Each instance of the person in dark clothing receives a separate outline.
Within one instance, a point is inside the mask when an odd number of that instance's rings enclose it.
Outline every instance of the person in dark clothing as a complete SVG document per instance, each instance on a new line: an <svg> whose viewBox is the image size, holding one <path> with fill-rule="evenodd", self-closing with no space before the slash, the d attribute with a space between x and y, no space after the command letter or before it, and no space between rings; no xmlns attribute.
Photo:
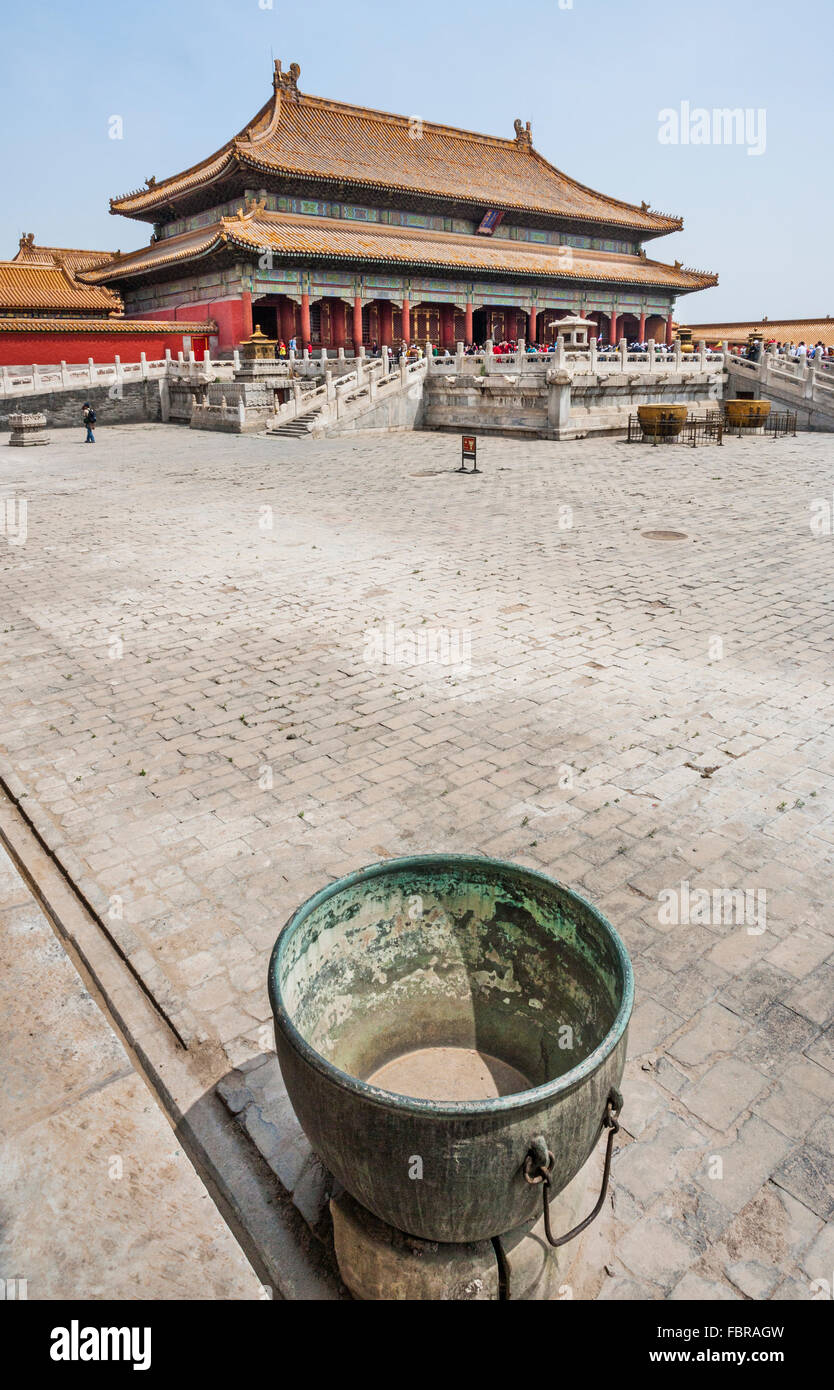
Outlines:
<svg viewBox="0 0 834 1390"><path fill-rule="evenodd" d="M95 443L95 439L93 431L97 419L95 410L90 403L85 402L83 408L82 419L87 431L85 442Z"/></svg>

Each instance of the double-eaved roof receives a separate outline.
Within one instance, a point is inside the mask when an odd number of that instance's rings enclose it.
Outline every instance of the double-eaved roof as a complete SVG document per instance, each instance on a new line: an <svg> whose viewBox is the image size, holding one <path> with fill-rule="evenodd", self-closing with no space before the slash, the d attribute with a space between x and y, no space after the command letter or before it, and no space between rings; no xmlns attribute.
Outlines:
<svg viewBox="0 0 834 1390"><path fill-rule="evenodd" d="M516 120L515 139L495 137L299 93L297 64L284 74L276 61L273 96L241 132L216 153L180 174L157 182L151 178L144 189L111 200L111 212L153 221L183 202L242 171L389 193L417 194L455 204L542 214L582 223L628 228L649 236L678 230L682 220L600 194L560 172L533 148L529 127Z"/></svg>

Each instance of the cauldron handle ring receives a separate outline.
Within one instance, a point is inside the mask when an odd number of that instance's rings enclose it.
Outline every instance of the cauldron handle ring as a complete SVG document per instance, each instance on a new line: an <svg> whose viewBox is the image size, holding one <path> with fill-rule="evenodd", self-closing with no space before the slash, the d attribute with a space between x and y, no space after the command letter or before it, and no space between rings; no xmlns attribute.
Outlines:
<svg viewBox="0 0 834 1390"><path fill-rule="evenodd" d="M619 1091L612 1087L607 1097L605 1110L600 1129L608 1129L608 1136L601 1189L597 1202L590 1214L579 1224L562 1236L554 1237L551 1230L547 1190L550 1185L550 1176L555 1163L555 1157L549 1149L543 1136L536 1136L524 1161L524 1180L533 1185L542 1184L544 1229L547 1240L552 1247L560 1247L576 1237L592 1223L602 1209L608 1189L614 1138L619 1129L618 1117L623 1105L623 1100Z"/></svg>

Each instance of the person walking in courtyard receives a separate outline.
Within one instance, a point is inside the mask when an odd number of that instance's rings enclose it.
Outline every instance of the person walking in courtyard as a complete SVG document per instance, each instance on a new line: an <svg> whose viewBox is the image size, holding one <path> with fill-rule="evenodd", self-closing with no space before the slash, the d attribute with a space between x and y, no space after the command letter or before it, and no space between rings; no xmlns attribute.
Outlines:
<svg viewBox="0 0 834 1390"><path fill-rule="evenodd" d="M95 410L89 402L85 402L83 407L82 420L86 428L86 437L85 442L90 443L95 443L95 439L93 431L97 419Z"/></svg>

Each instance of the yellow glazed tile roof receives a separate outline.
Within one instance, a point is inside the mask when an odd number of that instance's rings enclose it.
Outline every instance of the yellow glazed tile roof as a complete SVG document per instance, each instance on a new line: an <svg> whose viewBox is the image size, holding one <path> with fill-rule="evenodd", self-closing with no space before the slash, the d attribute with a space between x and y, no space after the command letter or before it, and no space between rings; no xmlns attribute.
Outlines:
<svg viewBox="0 0 834 1390"><path fill-rule="evenodd" d="M298 93L296 69L284 75L276 63L275 95L243 130L215 154L182 173L162 181L149 180L147 187L111 201L111 211L139 217L231 172L236 166L273 174L348 183L373 189L396 190L495 208L518 209L621 226L655 233L678 229L682 220L605 196L573 180L546 161L533 147L530 132L516 120L516 139L500 138Z"/></svg>
<svg viewBox="0 0 834 1390"><path fill-rule="evenodd" d="M182 333L193 336L206 336L217 333L217 324L213 321L198 322L112 318L65 318L45 316L41 317L0 317L0 332L57 333L104 333L125 334L136 333L163 334Z"/></svg>
<svg viewBox="0 0 834 1390"><path fill-rule="evenodd" d="M34 234L28 233L20 238L18 251L12 260L16 263L30 263L49 264L57 266L65 265L69 272L74 275L77 271L89 269L105 263L113 258L118 252L40 246L35 244Z"/></svg>
<svg viewBox="0 0 834 1390"><path fill-rule="evenodd" d="M237 247L261 254L268 249L283 256L312 260L405 265L455 270L475 274L481 272L511 273L524 276L654 285L690 292L716 283L716 276L639 257L570 248L494 240L472 236L382 226L360 227L337 220L278 213L257 212L225 219L209 227L159 241L84 275L92 283L116 281L206 255L224 246Z"/></svg>
<svg viewBox="0 0 834 1390"><path fill-rule="evenodd" d="M733 343L746 343L749 334L756 333L766 341L803 343L812 345L822 341L826 346L834 344L834 318L828 317L815 320L765 320L731 323L686 325L692 329L693 341L704 339L709 342L718 341Z"/></svg>
<svg viewBox="0 0 834 1390"><path fill-rule="evenodd" d="M80 283L67 268L52 264L14 260L0 263L0 312L39 310L54 312L62 310L111 312L119 309L120 303L118 296L108 289Z"/></svg>

